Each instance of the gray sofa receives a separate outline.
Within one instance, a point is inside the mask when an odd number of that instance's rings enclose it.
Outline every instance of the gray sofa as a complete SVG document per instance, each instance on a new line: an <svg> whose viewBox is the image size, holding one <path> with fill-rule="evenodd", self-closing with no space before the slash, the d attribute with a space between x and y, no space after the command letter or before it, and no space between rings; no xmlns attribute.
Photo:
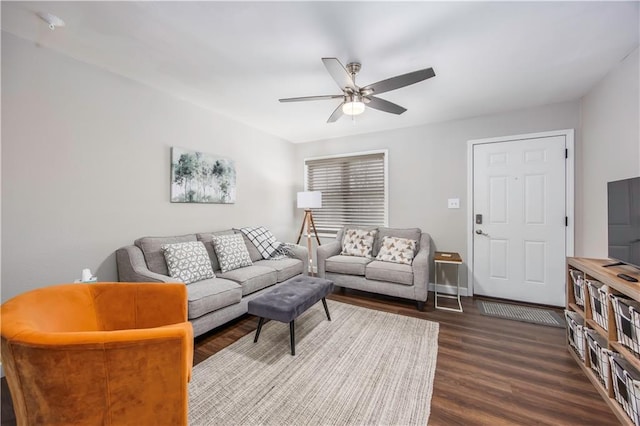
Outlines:
<svg viewBox="0 0 640 426"><path fill-rule="evenodd" d="M133 245L122 247L116 251L116 258L119 280L123 282L154 282L161 283L176 282L176 279L169 276L167 265L161 247L164 244L198 241L202 241L206 248L216 277L192 283L187 285L188 301L188 318L193 325L194 336L198 336L233 319L246 313L248 301L265 292L277 287L281 283L308 270L308 252L306 248L298 245L291 247L294 257L277 260L264 260L254 245L244 237L253 265L222 273L212 243L212 236L230 234L240 231L226 230L226 231L203 233L164 237L145 237L137 239Z"/></svg>
<svg viewBox="0 0 640 426"><path fill-rule="evenodd" d="M373 258L341 255L344 228L338 232L335 241L319 246L317 250L317 260L318 276L331 280L339 287L354 289L391 296L415 300L419 310L424 310L424 304L427 300L431 251L431 239L429 234L421 232L419 228L402 229L381 227L377 228L369 227L365 229L378 229L373 246ZM418 241L417 251L411 265L380 261L375 259L384 236L388 236L411 239ZM350 228L364 228L354 226Z"/></svg>

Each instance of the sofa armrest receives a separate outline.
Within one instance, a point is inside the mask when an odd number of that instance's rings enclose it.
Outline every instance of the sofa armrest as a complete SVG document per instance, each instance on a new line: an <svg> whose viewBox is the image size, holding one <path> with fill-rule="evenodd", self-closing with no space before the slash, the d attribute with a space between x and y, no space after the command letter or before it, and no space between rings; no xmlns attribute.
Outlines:
<svg viewBox="0 0 640 426"><path fill-rule="evenodd" d="M317 273L318 277L325 278L325 261L330 257L340 254L341 250L341 245L340 241L333 241L333 242L323 245L317 247Z"/></svg>
<svg viewBox="0 0 640 426"><path fill-rule="evenodd" d="M116 258L119 282L148 282L175 283L176 279L171 277L153 272L148 269L144 256L140 248L134 245L119 248L116 252Z"/></svg>
<svg viewBox="0 0 640 426"><path fill-rule="evenodd" d="M291 252L294 258L301 260L303 263L303 274L308 276L309 264L309 258L308 249L304 246L292 244L287 244L287 247Z"/></svg>
<svg viewBox="0 0 640 426"><path fill-rule="evenodd" d="M420 296L419 299L424 297L424 301L427 301L429 279L430 259L431 249L430 244L431 240L430 235L426 233L422 233L421 236L419 250L413 260L412 266L414 278L414 283L416 294Z"/></svg>

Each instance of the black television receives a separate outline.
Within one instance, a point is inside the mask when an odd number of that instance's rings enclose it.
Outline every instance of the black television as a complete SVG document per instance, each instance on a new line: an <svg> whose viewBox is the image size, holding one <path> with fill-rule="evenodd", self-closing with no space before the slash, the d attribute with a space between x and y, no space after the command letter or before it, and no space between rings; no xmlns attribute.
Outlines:
<svg viewBox="0 0 640 426"><path fill-rule="evenodd" d="M611 182L608 183L607 193L608 197L608 256L612 259L635 267L640 269L640 176Z"/></svg>

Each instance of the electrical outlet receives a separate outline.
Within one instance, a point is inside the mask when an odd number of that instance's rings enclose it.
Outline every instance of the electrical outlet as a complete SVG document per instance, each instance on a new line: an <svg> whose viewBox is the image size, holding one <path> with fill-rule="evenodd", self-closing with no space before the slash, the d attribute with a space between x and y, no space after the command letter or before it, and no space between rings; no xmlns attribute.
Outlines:
<svg viewBox="0 0 640 426"><path fill-rule="evenodd" d="M460 207L460 199L458 198L452 198L448 199L448 208L451 209L459 209Z"/></svg>

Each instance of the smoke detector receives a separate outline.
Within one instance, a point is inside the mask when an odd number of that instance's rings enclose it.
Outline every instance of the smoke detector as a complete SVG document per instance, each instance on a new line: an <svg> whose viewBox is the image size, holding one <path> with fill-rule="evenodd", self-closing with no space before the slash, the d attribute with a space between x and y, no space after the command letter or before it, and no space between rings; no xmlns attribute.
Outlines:
<svg viewBox="0 0 640 426"><path fill-rule="evenodd" d="M57 16L50 13L47 13L41 12L37 14L40 19L41 19L48 24L49 29L53 31L54 30L58 27L64 27L65 23L62 19Z"/></svg>

